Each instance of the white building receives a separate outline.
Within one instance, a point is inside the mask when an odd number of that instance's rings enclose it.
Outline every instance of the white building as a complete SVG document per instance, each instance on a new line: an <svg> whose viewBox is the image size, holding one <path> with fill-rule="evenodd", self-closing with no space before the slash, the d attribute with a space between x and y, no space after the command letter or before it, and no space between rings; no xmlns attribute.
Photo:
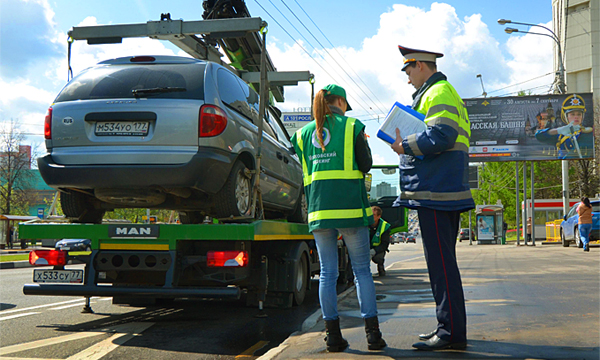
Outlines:
<svg viewBox="0 0 600 360"><path fill-rule="evenodd" d="M600 103L600 0L552 0L553 12L553 30L560 40L566 76L567 93L588 92L593 92L595 105ZM558 48L555 46L554 69L559 69L558 54Z"/></svg>

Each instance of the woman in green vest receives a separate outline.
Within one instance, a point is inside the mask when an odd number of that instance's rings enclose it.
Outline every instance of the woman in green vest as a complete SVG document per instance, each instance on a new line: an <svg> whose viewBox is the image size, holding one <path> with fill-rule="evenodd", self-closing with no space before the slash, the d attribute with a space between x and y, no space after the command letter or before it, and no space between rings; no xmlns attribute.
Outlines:
<svg viewBox="0 0 600 360"><path fill-rule="evenodd" d="M327 333L327 350L331 352L341 352L349 345L342 336L339 325L336 286L338 275L338 250L337 243L338 231L342 235L348 249L354 272L361 313L364 319L369 350L379 350L386 346L379 329L374 285L370 269L370 241L368 227L373 221L373 215L368 200L363 175L368 172L372 165L372 157L364 132L365 127L359 120L344 116L345 112L352 109L346 99L346 91L341 87L333 84L325 87L317 93L313 106L315 119L294 134L291 140L302 164L304 188L308 209L308 217L309 229L314 235L320 260L319 296Z"/></svg>

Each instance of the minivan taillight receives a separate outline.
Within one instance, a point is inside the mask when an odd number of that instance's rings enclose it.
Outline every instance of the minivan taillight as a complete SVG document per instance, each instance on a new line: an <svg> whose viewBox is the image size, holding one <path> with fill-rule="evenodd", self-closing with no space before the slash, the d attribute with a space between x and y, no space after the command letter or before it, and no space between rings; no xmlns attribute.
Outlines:
<svg viewBox="0 0 600 360"><path fill-rule="evenodd" d="M44 132L45 139L50 139L52 138L51 134L52 118L52 107L49 107L45 116L44 131Z"/></svg>
<svg viewBox="0 0 600 360"><path fill-rule="evenodd" d="M199 137L213 137L218 135L222 133L225 129L227 125L227 114L220 108L216 106L212 105L203 105L200 110L199 119Z"/></svg>

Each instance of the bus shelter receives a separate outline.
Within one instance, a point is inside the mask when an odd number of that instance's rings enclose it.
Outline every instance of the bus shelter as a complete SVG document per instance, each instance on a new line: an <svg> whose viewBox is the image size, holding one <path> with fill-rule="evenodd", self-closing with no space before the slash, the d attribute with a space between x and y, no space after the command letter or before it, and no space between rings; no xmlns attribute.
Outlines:
<svg viewBox="0 0 600 360"><path fill-rule="evenodd" d="M478 245L485 244L505 244L505 236L503 214L504 212L503 205L500 204L496 205L476 205L476 220L477 242Z"/></svg>
<svg viewBox="0 0 600 360"><path fill-rule="evenodd" d="M34 216L8 215L0 215L0 249L10 248L14 247L14 245L18 240L18 230L17 226L19 222L27 221L38 218Z"/></svg>

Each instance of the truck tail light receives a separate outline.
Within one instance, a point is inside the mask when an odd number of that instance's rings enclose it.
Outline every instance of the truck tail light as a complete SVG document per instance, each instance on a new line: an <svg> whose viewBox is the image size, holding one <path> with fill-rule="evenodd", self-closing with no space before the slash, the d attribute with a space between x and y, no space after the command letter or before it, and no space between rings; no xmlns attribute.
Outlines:
<svg viewBox="0 0 600 360"><path fill-rule="evenodd" d="M227 114L220 108L216 106L212 105L203 105L200 110L199 119L199 137L213 137L218 135L222 133L225 129L227 125Z"/></svg>
<svg viewBox="0 0 600 360"><path fill-rule="evenodd" d="M47 265L59 266L66 265L67 259L67 251L55 250L34 250L29 253L29 264L37 266L49 266Z"/></svg>
<svg viewBox="0 0 600 360"><path fill-rule="evenodd" d="M249 261L248 254L246 251L209 251L207 254L207 267L243 267L247 266Z"/></svg>
<svg viewBox="0 0 600 360"><path fill-rule="evenodd" d="M52 139L51 133L52 119L52 107L49 107L45 116L44 131L44 135L45 139Z"/></svg>

